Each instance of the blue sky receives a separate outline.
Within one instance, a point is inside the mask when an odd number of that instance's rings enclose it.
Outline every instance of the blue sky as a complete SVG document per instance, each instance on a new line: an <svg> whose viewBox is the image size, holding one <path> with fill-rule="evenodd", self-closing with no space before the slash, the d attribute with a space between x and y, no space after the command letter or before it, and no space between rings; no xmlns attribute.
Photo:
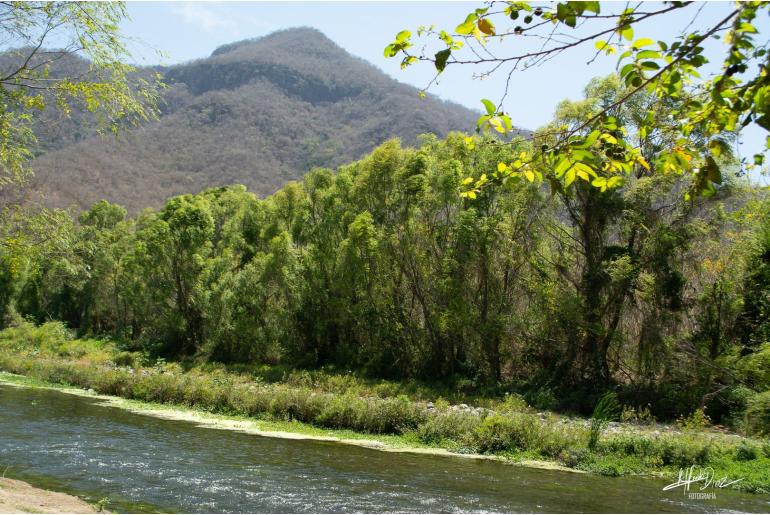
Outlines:
<svg viewBox="0 0 770 515"><path fill-rule="evenodd" d="M415 32L417 26L435 24L437 28L453 28L464 19L467 13L480 6L481 2L130 2L127 7L131 19L122 25L123 33L133 40L132 50L139 64L173 64L207 56L218 46L238 40L266 35L276 30L300 26L314 26L352 54L365 59L400 81L423 88L433 76L432 66L424 65L401 70L397 59L384 59L382 51L398 31L406 28ZM509 111L516 125L534 129L550 120L557 102L566 98L579 99L584 86L593 77L614 71L615 57L601 57L588 66L594 51L591 46L569 52L543 65L514 75L505 109ZM431 88L432 94L480 110L479 98L499 100L504 88L505 74L493 75L484 80L473 79L472 75L486 70L460 66L450 66L439 84ZM671 19L637 28L637 34L670 41L686 26L699 6ZM704 5L698 25L714 19L731 7L726 1ZM764 144L764 130L747 131L743 151L748 153ZM723 44L715 41L711 47L718 52ZM511 44L508 40L506 50L510 53ZM159 57L156 50L165 53Z"/></svg>

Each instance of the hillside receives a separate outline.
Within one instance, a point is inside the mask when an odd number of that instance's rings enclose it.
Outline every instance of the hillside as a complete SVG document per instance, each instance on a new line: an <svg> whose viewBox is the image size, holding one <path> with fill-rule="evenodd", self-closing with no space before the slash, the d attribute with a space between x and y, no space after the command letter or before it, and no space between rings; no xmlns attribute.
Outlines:
<svg viewBox="0 0 770 515"><path fill-rule="evenodd" d="M101 198L121 203L134 212L149 206L157 206L170 196L238 182L261 195L268 195L290 180L297 179L313 167L334 167L359 158L390 137L400 137L405 144L412 144L422 132L443 135L452 130L471 130L477 115L466 108L429 97L421 101L415 88L399 83L370 64L352 56L315 29L301 28L277 32L262 38L243 41L217 48L210 57L159 70L170 87L164 95L163 113L158 121L117 136L92 136L85 121L48 119L39 157L32 162L36 175L26 196L42 199L47 205L84 207Z"/></svg>

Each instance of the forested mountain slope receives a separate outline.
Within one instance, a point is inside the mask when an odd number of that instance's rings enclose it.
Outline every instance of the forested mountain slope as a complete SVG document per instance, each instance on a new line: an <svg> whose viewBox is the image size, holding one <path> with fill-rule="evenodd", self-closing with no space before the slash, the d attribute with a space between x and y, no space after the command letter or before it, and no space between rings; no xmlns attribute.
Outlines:
<svg viewBox="0 0 770 515"><path fill-rule="evenodd" d="M259 39L248 40L220 47L208 58L158 70L170 87L165 94L160 120L117 136L92 136L85 121L48 119L39 157L34 160L35 178L26 194L57 207L73 205L85 207L100 199L122 203L133 213L147 206L159 207L167 197L237 182L260 195L267 195L316 166L333 167L357 159L390 137L400 137L405 144L414 144L419 134L432 133L442 136L452 130L471 130L477 115L466 108L429 97L420 101L416 88L398 83L370 64L352 56L315 29L301 28L281 31Z"/></svg>

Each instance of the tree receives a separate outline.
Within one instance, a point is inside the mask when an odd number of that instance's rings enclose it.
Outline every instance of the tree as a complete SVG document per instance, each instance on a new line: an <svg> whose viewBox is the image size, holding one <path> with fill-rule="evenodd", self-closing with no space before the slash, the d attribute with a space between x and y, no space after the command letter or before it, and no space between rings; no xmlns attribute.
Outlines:
<svg viewBox="0 0 770 515"><path fill-rule="evenodd" d="M692 173L693 177L691 191L712 196L723 178L717 162L724 151L723 134L733 133L752 123L770 131L770 76L767 72L769 53L757 40L759 31L753 23L758 14L768 11L769 2L737 2L706 26L698 27L699 9L677 40L657 41L634 34L642 23L672 16L675 12L691 10L696 2L671 2L661 5L642 2L620 8L598 2L567 1L541 7L531 2L493 2L472 12L452 31L420 27L416 36L439 40L440 51L425 45L421 53L413 53L414 37L405 29L384 50L385 57L402 57L402 68L421 62L431 62L438 73L426 90L447 67L461 65L486 65L485 77L495 73L507 73L508 84L515 71L542 64L556 55L593 44L597 54L619 54L618 71L627 89L623 95L569 127L553 127L553 141L511 163L503 163L480 179L468 179L464 195L473 197L490 184L507 182L510 178L547 179L556 191L581 180L603 190L620 186L636 165L652 167L628 138L633 132L610 114L643 90L660 100L675 99L678 105L669 113L678 123L672 144L653 155L658 172ZM512 132L511 118L502 110L503 97L498 105L484 98L485 113L479 120L479 128L506 134ZM713 37L725 43L725 55L720 58L721 70L709 79L700 79L709 61L704 44ZM635 128L642 136L667 123L650 109ZM528 36L539 40L537 49L521 48ZM763 154L758 150L753 163L744 163L746 168L763 163ZM502 41L504 55L489 46L492 40ZM696 132L701 138L689 138Z"/></svg>
<svg viewBox="0 0 770 515"><path fill-rule="evenodd" d="M7 49L0 61L0 188L21 181L28 171L26 164L36 142L34 122L44 109L55 109L66 115L78 108L95 114L100 130L116 131L121 125L141 122L155 116L160 82L157 76L150 81L135 74L135 69L124 61L130 56L117 25L127 16L123 2L0 2L0 44ZM74 75L65 67L58 66L76 54L88 59L88 67Z"/></svg>

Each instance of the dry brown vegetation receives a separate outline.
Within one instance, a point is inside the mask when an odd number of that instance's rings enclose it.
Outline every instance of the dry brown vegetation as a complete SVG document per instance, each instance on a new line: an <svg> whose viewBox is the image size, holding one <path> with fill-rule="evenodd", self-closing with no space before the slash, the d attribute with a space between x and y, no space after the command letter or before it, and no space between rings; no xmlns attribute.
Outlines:
<svg viewBox="0 0 770 515"><path fill-rule="evenodd" d="M472 130L477 115L466 108L429 97L421 101L415 88L398 83L370 64L352 56L315 29L284 30L257 40L248 40L218 48L210 57L160 70L170 87L165 95L161 119L139 129L124 132L121 136L93 136L88 124L81 116L65 121L53 114L45 117L40 151L53 148L33 161L36 177L25 195L43 198L47 205L85 207L100 199L119 202L134 213L145 207L159 207L167 197L234 183L243 184L259 195L271 194L288 181L298 179L312 167L335 167L359 158L389 138L399 137L407 144L414 144L421 133L444 136L451 130Z"/></svg>

